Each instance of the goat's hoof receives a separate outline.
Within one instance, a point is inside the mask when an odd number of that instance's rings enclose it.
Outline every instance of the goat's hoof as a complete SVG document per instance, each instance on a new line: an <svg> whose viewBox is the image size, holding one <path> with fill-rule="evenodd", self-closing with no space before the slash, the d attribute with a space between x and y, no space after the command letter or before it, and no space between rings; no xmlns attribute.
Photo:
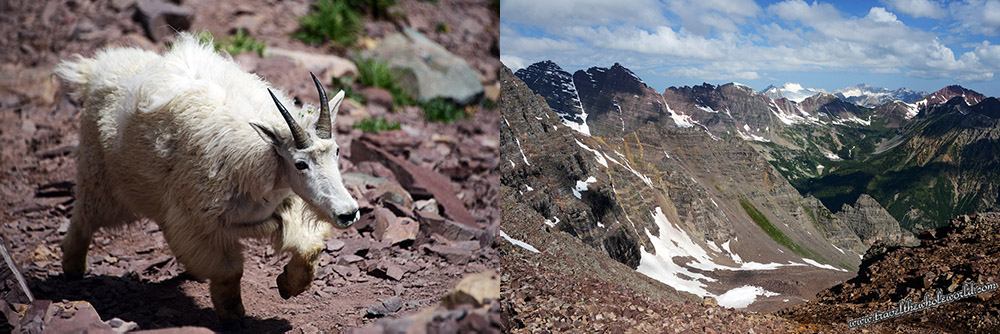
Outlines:
<svg viewBox="0 0 1000 334"><path fill-rule="evenodd" d="M277 284L279 292L279 294L282 298L287 300L295 295L286 287L285 277L285 273L283 273L278 276L277 280Z"/></svg>
<svg viewBox="0 0 1000 334"><path fill-rule="evenodd" d="M278 276L277 280L277 284L280 296L284 299L288 299L295 296L299 295L309 288L311 281L304 284L295 284L286 277L288 277L284 272Z"/></svg>
<svg viewBox="0 0 1000 334"><path fill-rule="evenodd" d="M64 275L68 280L78 280L83 278L86 270L86 264L81 265L74 263L70 263L64 260L62 263Z"/></svg>

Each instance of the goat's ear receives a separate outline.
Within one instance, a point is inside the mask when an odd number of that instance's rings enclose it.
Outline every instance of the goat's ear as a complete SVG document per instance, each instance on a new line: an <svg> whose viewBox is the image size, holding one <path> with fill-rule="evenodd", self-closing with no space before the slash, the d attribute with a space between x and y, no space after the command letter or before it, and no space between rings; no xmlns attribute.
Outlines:
<svg viewBox="0 0 1000 334"><path fill-rule="evenodd" d="M281 139L273 127L254 121L249 122L250 125L264 141L274 146L279 147L283 144Z"/></svg>
<svg viewBox="0 0 1000 334"><path fill-rule="evenodd" d="M335 124L337 115L339 113L339 109L345 97L345 92L342 90L337 93L329 103L330 111L331 124Z"/></svg>

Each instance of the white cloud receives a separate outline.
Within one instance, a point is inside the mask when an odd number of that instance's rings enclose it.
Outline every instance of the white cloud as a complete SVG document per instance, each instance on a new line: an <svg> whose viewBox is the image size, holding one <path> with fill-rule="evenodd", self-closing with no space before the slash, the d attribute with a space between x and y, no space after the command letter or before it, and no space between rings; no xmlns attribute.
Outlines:
<svg viewBox="0 0 1000 334"><path fill-rule="evenodd" d="M551 8L562 6L563 0L550 4L541 0L536 6L543 8L530 15L551 15L551 23L527 24L526 14L513 18L503 15L500 29L502 61L513 69L524 67L534 60L552 59L565 68L603 66L616 62L628 63L635 70L666 77L681 77L705 80L754 80L772 76L774 71L850 72L894 74L921 78L972 81L992 80L993 73L1000 70L1000 45L986 41L963 41L937 30L926 31L909 25L884 7L871 7L864 15L849 16L827 3L788 0L773 4L764 9L747 0L729 2L721 1L664 0L660 5L675 13L683 24L672 23L649 24L646 19L627 20L622 16L629 10L621 9L609 11L608 19L582 20L602 6L586 6L590 0L559 14L552 14ZM976 22L991 23L993 19L987 8L994 3L1000 8L1000 0L970 0L958 6L950 5L948 14L977 7ZM887 1L884 6L910 16L918 15L898 8L903 1ZM583 13L571 24L557 25L564 15ZM941 25L942 29L973 29L956 22L949 25ZM501 4L511 10L513 4L528 6L519 0L510 0ZM661 18L661 11L654 5L643 9ZM1000 32L1000 11L998 9L993 31ZM540 30L544 32L522 37L522 31ZM627 4L644 3L649 0L627 0ZM987 32L990 26L986 24L976 28ZM688 20L697 18L697 25ZM948 45L962 48L957 51Z"/></svg>
<svg viewBox="0 0 1000 334"><path fill-rule="evenodd" d="M950 13L962 28L968 31L979 34L994 36L1000 33L1000 1L996 0L965 0L967 1L953 3L949 5Z"/></svg>
<svg viewBox="0 0 1000 334"><path fill-rule="evenodd" d="M647 26L665 24L666 20L662 13L657 9L661 7L657 0L619 0L615 1L597 0L507 0L500 3L500 14L504 21L547 27L578 25L604 25L625 22Z"/></svg>
<svg viewBox="0 0 1000 334"><path fill-rule="evenodd" d="M760 73L753 71L735 71L716 68L715 66L701 67L678 66L670 69L663 74L672 77L682 77L691 78L699 80L725 81L740 80L753 80L761 78Z"/></svg>
<svg viewBox="0 0 1000 334"><path fill-rule="evenodd" d="M546 37L540 37L502 36L500 43L503 50L509 50L510 52L517 53L528 51L539 53L547 53L550 51L557 51L572 50L580 48L573 43L563 40L557 40Z"/></svg>
<svg viewBox="0 0 1000 334"><path fill-rule="evenodd" d="M502 54L500 57L501 63L511 69L511 70L516 72L518 70L526 67L530 64L524 59L516 56L506 54Z"/></svg>
<svg viewBox="0 0 1000 334"><path fill-rule="evenodd" d="M973 52L979 60L989 67L995 69L1000 67L1000 45L994 45L987 41L983 41L980 45L976 46Z"/></svg>
<svg viewBox="0 0 1000 334"><path fill-rule="evenodd" d="M991 81L994 75L993 72L983 72L981 73L969 73L960 75L955 78L961 82Z"/></svg>
<svg viewBox="0 0 1000 334"><path fill-rule="evenodd" d="M841 15L837 9L833 5L826 3L817 3L815 2L811 5L801 0L788 0L786 1L774 4L768 7L768 11L775 14L779 17L786 20L792 20L806 22L821 22L826 21L833 17L840 17Z"/></svg>
<svg viewBox="0 0 1000 334"><path fill-rule="evenodd" d="M593 45L610 49L639 52L643 53L697 59L717 59L725 57L727 45L723 41L677 32L668 27L661 26L649 31L639 28L618 28L611 30L605 27L594 28L586 27L577 27L569 30L573 36L589 42Z"/></svg>
<svg viewBox="0 0 1000 334"><path fill-rule="evenodd" d="M896 11L901 12L915 18L919 18L924 17L938 19L944 18L947 12L938 2L928 0L883 0L883 2L890 8Z"/></svg>
<svg viewBox="0 0 1000 334"><path fill-rule="evenodd" d="M740 31L738 25L747 22L749 18L755 17L761 13L762 9L752 0L668 0L667 5L671 12L680 18L685 29L699 35L709 35L712 30L725 33L735 33Z"/></svg>
<svg viewBox="0 0 1000 334"><path fill-rule="evenodd" d="M897 17L895 15L881 7L872 7L866 17L867 18L875 22L888 23L897 21Z"/></svg>

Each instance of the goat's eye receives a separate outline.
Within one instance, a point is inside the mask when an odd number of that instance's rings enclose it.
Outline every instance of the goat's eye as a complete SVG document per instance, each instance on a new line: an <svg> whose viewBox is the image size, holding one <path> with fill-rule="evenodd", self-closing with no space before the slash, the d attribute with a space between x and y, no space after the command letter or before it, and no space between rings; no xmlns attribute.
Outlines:
<svg viewBox="0 0 1000 334"><path fill-rule="evenodd" d="M299 161L295 163L295 167L299 170L304 170L308 168L309 167L307 163L303 161Z"/></svg>

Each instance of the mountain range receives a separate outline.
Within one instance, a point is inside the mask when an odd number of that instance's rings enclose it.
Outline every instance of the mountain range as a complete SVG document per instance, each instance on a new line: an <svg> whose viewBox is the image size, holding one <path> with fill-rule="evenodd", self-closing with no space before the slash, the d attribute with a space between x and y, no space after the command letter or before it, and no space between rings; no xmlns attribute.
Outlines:
<svg viewBox="0 0 1000 334"><path fill-rule="evenodd" d="M848 100L872 92L856 102L870 105L884 91L861 85L832 94L822 92L804 97L766 94L740 84L670 87L660 94L623 66L593 67L570 74L549 60L516 71L502 70L501 185L519 212L535 212L503 221L502 227L513 239L540 240L538 234L564 232L626 266L672 287L679 294L719 298L720 306L750 294L749 308L764 311L804 300L858 268L862 254L874 243L914 244L913 231L943 224L942 217L997 208L998 102L954 85L915 100L908 96L870 107Z"/></svg>

